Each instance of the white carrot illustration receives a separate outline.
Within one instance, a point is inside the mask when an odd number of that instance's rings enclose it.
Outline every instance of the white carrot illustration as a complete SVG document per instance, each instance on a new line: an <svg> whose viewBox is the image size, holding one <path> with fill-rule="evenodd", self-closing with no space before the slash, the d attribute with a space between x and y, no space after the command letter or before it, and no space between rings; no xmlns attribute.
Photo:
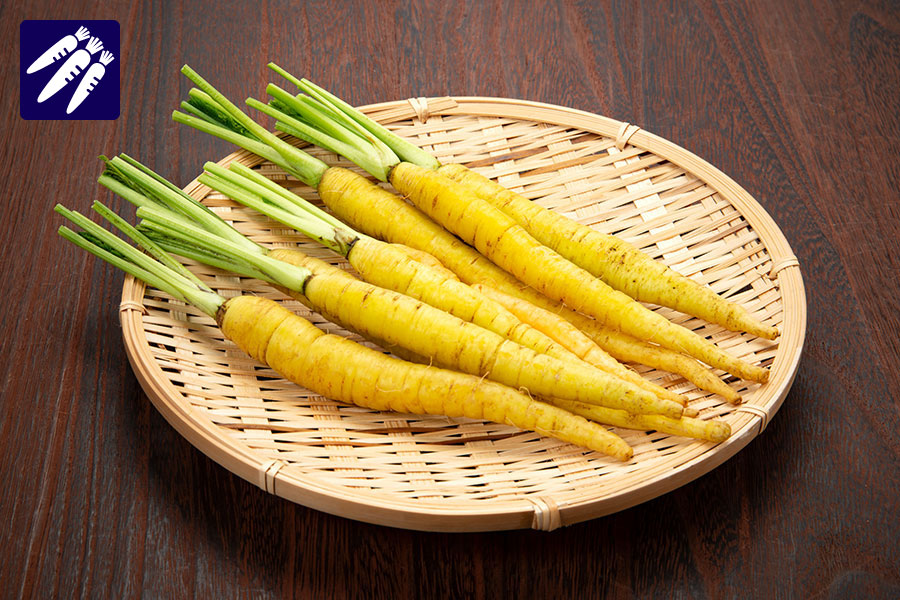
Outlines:
<svg viewBox="0 0 900 600"><path fill-rule="evenodd" d="M86 98L93 90L98 82L104 76L106 71L105 66L114 60L114 56L111 52L103 51L100 56L99 61L91 64L75 91L67 107L66 113L71 114Z"/></svg>
<svg viewBox="0 0 900 600"><path fill-rule="evenodd" d="M28 67L26 73L31 74L40 70L46 67L72 52L76 49L79 41L83 41L89 37L89 30L84 27L79 27L75 34L70 34L63 37L49 48Z"/></svg>
<svg viewBox="0 0 900 600"><path fill-rule="evenodd" d="M101 40L95 37L91 37L85 48L80 49L73 53L53 76L43 89L38 97L37 102L42 103L55 94L85 69L87 68L91 61L91 56L103 48Z"/></svg>

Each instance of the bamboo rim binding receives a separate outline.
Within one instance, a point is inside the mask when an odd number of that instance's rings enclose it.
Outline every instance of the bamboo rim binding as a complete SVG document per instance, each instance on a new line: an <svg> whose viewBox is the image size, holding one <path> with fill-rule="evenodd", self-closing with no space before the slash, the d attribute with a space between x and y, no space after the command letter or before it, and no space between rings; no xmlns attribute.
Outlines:
<svg viewBox="0 0 900 600"><path fill-rule="evenodd" d="M399 132L435 149L441 160L477 161L485 175L504 178L503 183L599 227L615 225L640 240L654 239L653 248L711 284L732 292L778 321L783 333L773 347L698 325L730 350L771 363L770 383L742 388L746 403L737 409L696 391L675 376L643 370L647 376L682 393L688 392L702 416L725 418L732 424L733 437L718 446L646 433L622 433L635 449L635 460L622 466L546 438L505 427L458 420L377 414L306 395L282 383L232 351L194 317L143 286L126 282L121 307L127 353L145 390L165 418L206 455L268 492L331 513L370 522L424 530L552 529L620 510L674 489L719 465L760 434L779 408L796 373L805 327L805 300L798 265L780 231L761 207L729 178L688 152L633 125L569 109L513 100L481 98L410 99L371 106L367 111ZM329 255L303 238L233 205L194 180L185 191L232 218L243 232L268 244L300 244L321 259ZM243 151L228 156L219 163L241 162L313 199L314 195L274 167ZM203 276L225 291L279 295L253 282L197 267ZM684 247L659 247L666 233L651 233L669 214L678 224ZM643 196L634 179L645 180L659 199L657 205L641 210L633 202ZM618 150L614 158L604 158L606 147ZM670 318L687 322L683 316L667 313ZM515 160L491 160L514 154Z"/></svg>

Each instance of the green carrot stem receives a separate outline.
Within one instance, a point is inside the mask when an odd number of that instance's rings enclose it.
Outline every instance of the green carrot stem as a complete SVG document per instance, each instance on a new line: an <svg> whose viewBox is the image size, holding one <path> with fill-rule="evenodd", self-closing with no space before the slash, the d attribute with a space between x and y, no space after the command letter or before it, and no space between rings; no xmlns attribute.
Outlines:
<svg viewBox="0 0 900 600"><path fill-rule="evenodd" d="M329 135L298 119L258 100L249 97L246 104L276 119L276 128L293 136L321 147L347 158L383 181L386 181L388 171L393 164L389 164L374 150L374 146L357 136L352 137L352 142L347 142Z"/></svg>
<svg viewBox="0 0 900 600"><path fill-rule="evenodd" d="M239 121L233 117L226 111L210 96L204 92L196 88L192 88L188 94L188 100L182 104L188 106L201 113L203 117L210 121L221 125L245 136L259 141L259 138L255 135Z"/></svg>
<svg viewBox="0 0 900 600"><path fill-rule="evenodd" d="M286 110L282 109L278 110L303 122L309 122L315 129L347 144L347 129L337 124L334 119L319 119L320 123L309 118L306 114L314 112L314 109L306 105L302 98L295 97L278 86L271 83L266 88L267 95L278 101L277 105L286 107Z"/></svg>
<svg viewBox="0 0 900 600"><path fill-rule="evenodd" d="M243 262L236 261L217 253L184 241L170 238L152 228L148 228L146 224L142 223L137 227L142 231L167 252L191 259L210 266L245 277L265 280L265 274Z"/></svg>
<svg viewBox="0 0 900 600"><path fill-rule="evenodd" d="M255 250L255 245L225 222L207 207L198 202L148 168L129 157L125 158L115 157L107 161L133 188L139 188L148 196L172 211L176 211L191 220L202 225L206 229L236 244L246 246L250 251Z"/></svg>
<svg viewBox="0 0 900 600"><path fill-rule="evenodd" d="M273 62L271 62L266 66L283 77L289 81L293 84L299 89L301 86L301 80L297 78Z"/></svg>
<svg viewBox="0 0 900 600"><path fill-rule="evenodd" d="M234 173L220 168L214 173L208 170L199 177L199 181L224 194L241 204L268 216L273 219L297 230L345 257L349 253L349 249L358 237L345 228L338 229L305 213L300 214L285 210L278 205L283 201L279 196L273 195L257 184ZM208 169L213 165L206 165Z"/></svg>
<svg viewBox="0 0 900 600"><path fill-rule="evenodd" d="M262 279L302 293L311 274L307 269L270 258L264 254L265 250L260 247L262 253L248 252L244 246L240 246L196 226L183 219L173 219L168 215L151 207L138 208L137 214L144 222L143 227L177 241L195 246L247 265L259 271Z"/></svg>
<svg viewBox="0 0 900 600"><path fill-rule="evenodd" d="M380 124L334 95L306 79L302 79L297 87L304 92L352 119L385 144L398 156L403 160L435 171L442 165L432 156L414 144L398 136ZM290 77L291 82L297 78Z"/></svg>
<svg viewBox="0 0 900 600"><path fill-rule="evenodd" d="M281 167L284 171L309 184L310 183L304 180L305 174L298 170L277 151L271 146L254 138L248 137L227 128L218 123L213 123L207 120L182 113L174 110L172 114L173 121L180 123L222 139L247 150L260 157Z"/></svg>
<svg viewBox="0 0 900 600"><path fill-rule="evenodd" d="M61 205L57 205L54 210L81 228L89 235L81 235L63 225L59 229L60 235L76 245L154 287L168 293L175 298L194 305L209 316L214 317L219 306L226 300L208 288L202 289L190 280L165 265L145 254L75 211L67 209Z"/></svg>
<svg viewBox="0 0 900 600"><path fill-rule="evenodd" d="M106 244L101 244L94 235L83 232L76 232L62 224L58 229L58 233L64 238L101 259L145 282L152 287L163 290L178 299L187 302L186 298L179 288L163 278L157 276L152 272L142 268L122 257L120 253L107 249ZM56 211L67 216L57 208Z"/></svg>
<svg viewBox="0 0 900 600"><path fill-rule="evenodd" d="M269 104L312 126L316 129L351 144L358 142L357 138L362 138L374 146L387 164L394 164L400 160L393 150L353 119L349 117L332 104L317 98L302 94L293 96L276 85L270 83L266 91L273 97Z"/></svg>
<svg viewBox="0 0 900 600"><path fill-rule="evenodd" d="M194 105L193 105L186 101L181 101L179 107L183 111L193 117L198 118L212 124L223 126L221 122L215 119L210 115L204 112Z"/></svg>
<svg viewBox="0 0 900 600"><path fill-rule="evenodd" d="M257 123L230 101L192 69L187 65L183 65L182 71L194 84L209 96L226 112L260 140L267 143L287 160L296 171L299 179L316 188L328 165L305 153L285 142Z"/></svg>
<svg viewBox="0 0 900 600"><path fill-rule="evenodd" d="M99 202L95 201L92 206L94 210L135 242L165 266L189 280L201 289L211 292L214 292L194 274L176 260L149 238L107 207Z"/></svg>
<svg viewBox="0 0 900 600"><path fill-rule="evenodd" d="M120 160L124 161L142 173L146 176L151 178L166 189L172 194L176 195L189 205L207 214L214 215L213 211L186 193L181 189L163 177L135 159L124 153L120 153L113 161Z"/></svg>
<svg viewBox="0 0 900 600"><path fill-rule="evenodd" d="M287 107L287 114L310 126L315 130L350 145L359 143L360 138L367 141L377 148L384 157L384 162L394 164L400 160L388 147L351 119L312 98L305 96L294 96L274 84L268 84L267 93L281 105Z"/></svg>
<svg viewBox="0 0 900 600"><path fill-rule="evenodd" d="M145 195L131 187L120 178L111 174L109 171L104 171L98 179L99 183L111 191L120 196L132 204L138 207L148 205L159 205L158 201Z"/></svg>
<svg viewBox="0 0 900 600"><path fill-rule="evenodd" d="M258 184L267 190L287 200L289 204L279 204L283 208L295 213L297 208L337 228L351 229L347 225L332 215L326 212L256 171L236 162L229 164L230 170Z"/></svg>

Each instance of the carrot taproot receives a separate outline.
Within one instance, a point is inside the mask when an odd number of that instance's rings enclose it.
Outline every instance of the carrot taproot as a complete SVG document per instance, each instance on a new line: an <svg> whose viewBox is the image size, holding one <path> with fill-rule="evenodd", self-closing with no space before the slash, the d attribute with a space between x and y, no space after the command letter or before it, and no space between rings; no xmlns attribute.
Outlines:
<svg viewBox="0 0 900 600"><path fill-rule="evenodd" d="M405 245L397 243L391 243L391 245L396 251L404 254L411 259L428 266L439 271L447 278L459 281L458 277L454 272L447 268L435 257L427 253Z"/></svg>
<svg viewBox="0 0 900 600"><path fill-rule="evenodd" d="M575 360L574 355L533 328L522 323L499 305L484 298L457 281L444 269L443 274L417 267L420 261L396 260L397 250L354 232L325 213L248 169L233 164L231 171L209 163L200 181L227 195L307 234L346 256L364 278L380 286L411 295L464 319L469 320L537 351L565 360ZM262 129L195 73L186 68L185 73L205 90L192 96L197 115L205 115L209 120L201 128L235 141L239 138L247 148L256 151L260 140L264 140L292 159L302 158L302 163L290 170L307 183L321 189L331 180L328 166L279 140ZM349 193L370 193L378 187L369 182L368 186L356 188ZM361 255L378 256L378 260L357 264ZM290 207L299 209L308 218L297 220L300 216L291 213ZM226 136L220 129L227 128L230 133ZM394 254L394 259L384 258Z"/></svg>
<svg viewBox="0 0 900 600"><path fill-rule="evenodd" d="M683 416L678 419L669 418L656 415L632 415L624 411L602 408L571 401L551 400L551 403L593 421L626 429L646 431L653 430L670 435L694 438L715 443L721 443L731 436L731 428L729 424L723 421L709 420Z"/></svg>
<svg viewBox="0 0 900 600"><path fill-rule="evenodd" d="M353 172L339 167L328 168L322 163L310 167L309 162L315 160L307 155L295 158L296 147L281 148L285 143L257 126L224 98L219 96L218 103L209 110L197 110L196 114L204 114L204 119L196 119L176 111L172 116L175 120L232 142L271 161L316 188L328 207L344 221L373 236L398 243L406 243L420 250L436 256L466 283L487 282L503 282L506 293L515 293L516 288L529 289L463 243L412 206ZM212 87L185 66L184 72L196 83L207 91ZM210 117L224 109L237 124ZM693 367L691 361L670 361L671 365ZM357 187L370 187L369 194L353 193ZM696 383L701 380L686 372L681 374ZM207 94L198 92L193 99L197 103ZM640 353L641 345L637 343L632 349Z"/></svg>
<svg viewBox="0 0 900 600"><path fill-rule="evenodd" d="M118 218L113 224L125 225L124 232L135 237L158 258L149 257L79 214L59 206L56 211L81 226L89 234L80 235L62 225L59 231L64 238L140 279L192 304L214 319L224 335L250 356L273 369L287 379L323 396L375 410L474 418L512 425L606 454L620 460L629 460L634 452L619 436L597 424L563 409L531 398L511 388L474 376L404 362L336 335L326 333L274 301L256 296L242 295L226 299L216 293L166 255L164 261L157 246ZM114 214L103 206L104 216Z"/></svg>
<svg viewBox="0 0 900 600"><path fill-rule="evenodd" d="M435 269L382 242L367 237L361 239L355 244L348 256L350 263L365 281L418 299L457 317L473 323L542 354L566 361L581 361L581 359L538 329L523 321L496 301L480 293L441 270Z"/></svg>
<svg viewBox="0 0 900 600"><path fill-rule="evenodd" d="M601 326L594 321L572 311L566 311L565 317L618 361L639 363L657 369L681 375L700 389L717 394L733 404L740 404L742 400L740 394L712 372L692 357L657 345L651 344L615 330Z"/></svg>
<svg viewBox="0 0 900 600"><path fill-rule="evenodd" d="M472 322L535 351L565 361L576 361L582 367L580 358L536 328L524 322L500 304L462 283L436 259L420 251L381 242L356 232L328 216L322 216L304 200L243 166L233 164L229 171L217 165L207 164L205 173L200 177L200 181L242 203L258 210L324 243L347 258L362 279L374 285L416 298L466 321ZM602 370L614 376L626 375L625 379L664 399L686 404L686 399L645 381L622 367L618 374L608 368ZM315 229L317 217L328 221L328 225L334 228L333 236ZM290 262L287 250L274 250L268 255ZM371 336L372 332L359 332Z"/></svg>
<svg viewBox="0 0 900 600"><path fill-rule="evenodd" d="M519 297L539 307L561 315L587 334L603 349L619 361L634 362L681 375L702 389L721 395L731 402L738 402L741 397L716 376L689 356L647 343L632 336L614 331L542 295L519 281L438 225L422 212L389 191L371 184L367 179L348 169L333 167L323 177L323 181L330 180L319 188L320 198L338 218L368 235L394 243L402 243L433 256L467 284L487 284L508 295ZM368 188L368 194L357 193L356 188Z"/></svg>
<svg viewBox="0 0 900 600"><path fill-rule="evenodd" d="M401 361L333 334L327 334L273 301L255 296L239 296L226 301L216 319L224 334L253 357L298 384L326 397L375 410L417 414L427 414L487 420L529 430L607 454L621 460L628 460L634 453L620 437L600 426L565 410L529 397L511 388L473 376Z"/></svg>
<svg viewBox="0 0 900 600"><path fill-rule="evenodd" d="M321 215L304 199L291 193L259 174L240 165L232 165L228 170L210 163L199 180L242 204L255 209L323 243L345 257L363 280L380 287L413 297L462 319L476 324L540 353L566 360L581 360L573 354L536 329L524 323L501 305L471 289L433 258L420 252L415 256L412 249L382 242L355 231L328 215ZM321 232L321 225L328 226Z"/></svg>
<svg viewBox="0 0 900 600"><path fill-rule="evenodd" d="M272 249L268 256L285 263L302 265L314 273L301 294L321 313L360 333L404 348L433 360L438 364L481 376L540 395L572 399L576 396L586 402L618 407L636 413L656 413L677 416L684 410L680 404L656 396L629 383L588 366L538 353L487 330L399 293L389 291L355 279L348 279L345 273L324 262L314 265L297 249ZM291 297L298 297L298 291L287 289Z"/></svg>
<svg viewBox="0 0 900 600"><path fill-rule="evenodd" d="M693 356L709 364L749 380L763 382L768 379L768 370L734 358L705 339L649 310L623 293L615 290L535 239L512 218L465 187L434 170L401 160L382 142L359 132L354 124L344 127L348 120L328 108L323 109L297 99L271 83L266 89L279 103L290 106L302 119L285 114L276 108L251 99L248 104L279 119L275 127L343 155L380 180L389 182L423 212L521 281L554 299L565 303L575 310L585 312L601 322L619 330Z"/></svg>
<svg viewBox="0 0 900 600"><path fill-rule="evenodd" d="M504 277L492 277L491 269L485 269L485 286L504 294L524 301L539 311L543 310L565 320L617 361L628 363L636 363L664 371L680 375L701 389L721 396L734 405L742 401L740 395L712 372L690 356L647 342L600 324L595 320L572 310L538 293L531 288L516 285ZM578 335L573 338L566 338L566 347L578 354ZM533 315L530 319L539 318Z"/></svg>

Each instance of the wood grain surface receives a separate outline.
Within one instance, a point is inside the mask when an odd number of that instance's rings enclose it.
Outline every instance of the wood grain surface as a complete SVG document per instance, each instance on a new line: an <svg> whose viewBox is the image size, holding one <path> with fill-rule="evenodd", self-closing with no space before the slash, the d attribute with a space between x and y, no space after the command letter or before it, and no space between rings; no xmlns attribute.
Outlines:
<svg viewBox="0 0 900 600"><path fill-rule="evenodd" d="M0 377L0 523L0 597L406 598L606 597L825 598L900 596L900 337L900 7L890 2L691 1L687 2L174 2L0 2L0 41L4 55L0 168L5 191L0 223ZM151 406L127 364L116 314L123 276L58 238L52 206L59 201L84 212L97 197L124 211L125 207L96 185L100 154L128 152L183 186L196 176L205 160L224 157L233 147L173 123L169 116L190 87L177 69L187 62L233 99L264 95L269 59L312 78L355 104L432 95L499 95L575 107L639 125L704 157L743 186L774 216L800 260L809 302L806 348L793 389L763 435L712 473L671 493L621 513L547 533L430 534L357 523L286 502L227 472L190 446ZM114 121L24 121L18 114L19 23L26 19L117 19L121 26L121 117Z"/></svg>

